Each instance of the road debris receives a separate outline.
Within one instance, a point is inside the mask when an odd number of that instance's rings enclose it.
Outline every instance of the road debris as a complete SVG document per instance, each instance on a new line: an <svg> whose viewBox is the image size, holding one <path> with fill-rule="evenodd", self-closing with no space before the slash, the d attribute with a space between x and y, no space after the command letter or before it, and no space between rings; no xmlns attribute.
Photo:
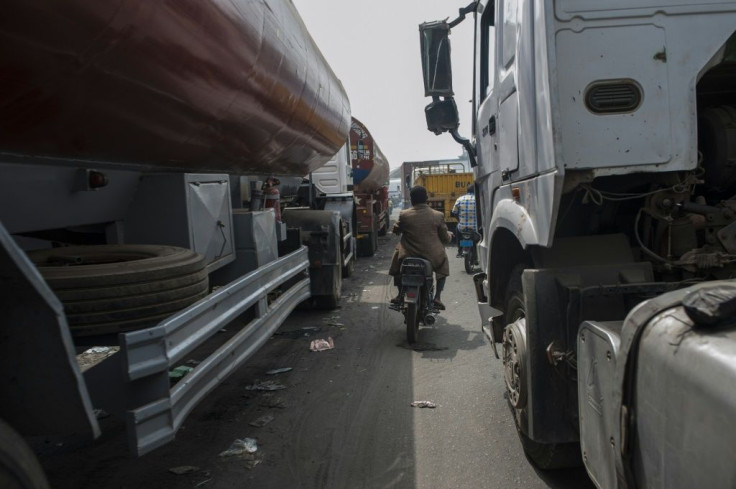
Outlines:
<svg viewBox="0 0 736 489"><path fill-rule="evenodd" d="M273 381L265 381L261 382L256 380L256 383L245 387L246 390L257 391L272 391L284 389L287 387L279 382Z"/></svg>
<svg viewBox="0 0 736 489"><path fill-rule="evenodd" d="M169 371L169 378L173 380L178 380L182 378L192 371L194 370L194 368L186 365L181 365Z"/></svg>
<svg viewBox="0 0 736 489"><path fill-rule="evenodd" d="M313 340L310 345L310 351L316 352L333 349L334 347L334 342L332 338L328 337L327 341L323 339Z"/></svg>
<svg viewBox="0 0 736 489"><path fill-rule="evenodd" d="M279 331L273 334L276 336L283 336L289 338L296 339L304 337L308 337L320 331L322 329L319 327L305 327L296 330L286 331Z"/></svg>
<svg viewBox="0 0 736 489"><path fill-rule="evenodd" d="M111 351L111 347L93 347L86 350L82 353L87 354L102 354L107 353Z"/></svg>
<svg viewBox="0 0 736 489"><path fill-rule="evenodd" d="M249 423L249 425L256 427L263 427L270 423L270 422L274 420L274 416L270 414L266 414Z"/></svg>
<svg viewBox="0 0 736 489"><path fill-rule="evenodd" d="M291 371L294 368L290 367L285 367L283 368L279 368L270 370L265 373L268 375L275 375Z"/></svg>
<svg viewBox="0 0 736 489"><path fill-rule="evenodd" d="M411 403L411 407L426 408L432 408L432 409L437 407L436 404L430 401L415 401Z"/></svg>
<svg viewBox="0 0 736 489"><path fill-rule="evenodd" d="M220 453L218 457L225 458L236 459L245 461L246 468L251 469L260 463L261 460L256 457L257 445L257 440L253 438L247 438L243 439L236 439L227 450Z"/></svg>
<svg viewBox="0 0 736 489"><path fill-rule="evenodd" d="M185 465L186 466L181 466L169 468L168 471L174 474L179 475L183 475L195 472L200 470L200 467L195 466L191 466Z"/></svg>

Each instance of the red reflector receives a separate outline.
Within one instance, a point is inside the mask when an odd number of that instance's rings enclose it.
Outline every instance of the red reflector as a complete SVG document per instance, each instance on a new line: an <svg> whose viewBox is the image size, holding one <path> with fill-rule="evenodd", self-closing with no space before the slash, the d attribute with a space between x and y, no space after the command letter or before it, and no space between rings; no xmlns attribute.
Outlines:
<svg viewBox="0 0 736 489"><path fill-rule="evenodd" d="M88 184L91 189L95 189L103 187L107 185L108 181L107 176L103 173L96 171L89 171L89 179Z"/></svg>
<svg viewBox="0 0 736 489"><path fill-rule="evenodd" d="M416 296L415 292L407 292L407 296L410 298L414 298Z"/></svg>
<svg viewBox="0 0 736 489"><path fill-rule="evenodd" d="M316 260L312 262L312 266L315 267L321 267L321 261L317 260Z"/></svg>

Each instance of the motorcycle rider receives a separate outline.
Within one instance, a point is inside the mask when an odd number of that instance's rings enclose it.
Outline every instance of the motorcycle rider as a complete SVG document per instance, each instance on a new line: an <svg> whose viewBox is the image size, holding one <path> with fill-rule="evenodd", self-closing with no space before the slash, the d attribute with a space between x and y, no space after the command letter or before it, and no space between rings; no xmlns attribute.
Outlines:
<svg viewBox="0 0 736 489"><path fill-rule="evenodd" d="M474 183L467 186L467 193L457 199L450 214L457 217L458 221L456 229L459 237L461 232L468 232L477 231L477 225L476 202L474 192ZM462 257L462 250L460 244L461 240L458 237L457 242L458 249L456 257Z"/></svg>
<svg viewBox="0 0 736 489"><path fill-rule="evenodd" d="M422 186L413 186L410 191L411 208L401 211L398 219L393 226L393 233L402 236L394 252L389 272L394 278L394 282L401 293L400 284L400 264L403 259L410 256L425 258L432 264L436 279L434 306L443 311L445 307L440 298L449 272L449 264L444 245L449 244L453 236L448 230L445 223L443 214L429 207L427 190ZM391 301L397 303L400 299L396 297Z"/></svg>

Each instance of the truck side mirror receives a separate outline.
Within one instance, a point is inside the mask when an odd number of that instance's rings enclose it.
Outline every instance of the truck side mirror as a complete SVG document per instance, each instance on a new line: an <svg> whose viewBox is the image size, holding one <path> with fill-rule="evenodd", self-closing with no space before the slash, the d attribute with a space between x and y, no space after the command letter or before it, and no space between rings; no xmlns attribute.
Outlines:
<svg viewBox="0 0 736 489"><path fill-rule="evenodd" d="M454 95L452 88L452 76L449 35L450 27L446 21L436 21L421 24L419 28L425 95L435 97L439 96L450 97Z"/></svg>
<svg viewBox="0 0 736 489"><path fill-rule="evenodd" d="M438 135L444 132L456 130L459 128L459 113L454 98L450 97L443 100L436 100L425 107L425 114L428 130Z"/></svg>

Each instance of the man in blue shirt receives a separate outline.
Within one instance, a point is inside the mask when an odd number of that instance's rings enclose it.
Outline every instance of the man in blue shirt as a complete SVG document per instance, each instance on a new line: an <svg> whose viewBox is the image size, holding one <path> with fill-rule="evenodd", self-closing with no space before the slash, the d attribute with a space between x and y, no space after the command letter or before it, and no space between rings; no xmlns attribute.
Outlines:
<svg viewBox="0 0 736 489"><path fill-rule="evenodd" d="M467 186L467 193L457 199L453 207L451 214L458 218L457 229L458 232L466 231L477 231L477 225L476 202L474 192L474 183ZM461 257L460 239L458 233L458 250L457 257Z"/></svg>

